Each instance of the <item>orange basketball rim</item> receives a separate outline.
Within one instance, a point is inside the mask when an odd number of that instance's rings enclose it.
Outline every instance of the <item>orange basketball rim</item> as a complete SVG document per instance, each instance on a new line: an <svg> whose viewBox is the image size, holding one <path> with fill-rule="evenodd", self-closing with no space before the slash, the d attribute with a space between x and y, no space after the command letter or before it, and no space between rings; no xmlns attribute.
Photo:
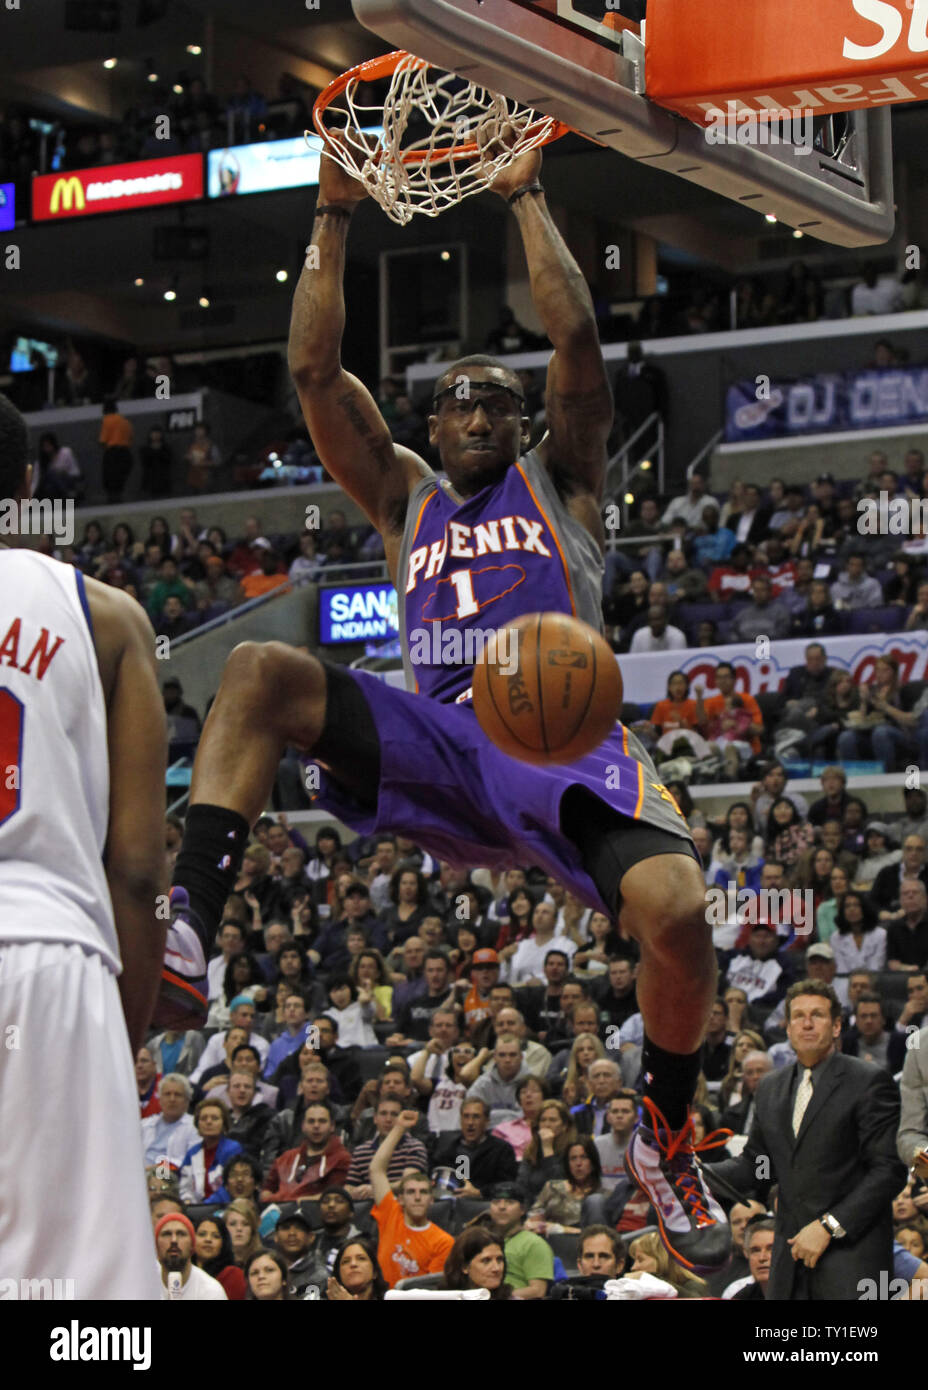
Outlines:
<svg viewBox="0 0 928 1390"><path fill-rule="evenodd" d="M349 109L353 109L352 95L359 85L391 79L403 63L406 71L422 71L435 65L404 50L396 50L388 54L357 64L332 81L316 100L313 109L313 123L320 136L328 143L333 133L325 124L324 117L326 112L339 97L349 97ZM397 152L397 156L406 166L480 157L481 150L476 140L464 140L436 149L415 149ZM571 128L561 122L554 122L551 129L543 139L535 138L551 118L539 117L522 132L522 138L533 142L536 147L550 143L570 133ZM378 152L372 152L375 159L379 157Z"/></svg>

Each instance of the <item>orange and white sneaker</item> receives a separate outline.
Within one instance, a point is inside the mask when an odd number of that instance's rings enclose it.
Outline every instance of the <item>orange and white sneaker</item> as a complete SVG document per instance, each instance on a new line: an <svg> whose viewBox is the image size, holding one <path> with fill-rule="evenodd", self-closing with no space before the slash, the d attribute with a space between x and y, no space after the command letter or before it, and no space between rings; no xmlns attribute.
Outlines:
<svg viewBox="0 0 928 1390"><path fill-rule="evenodd" d="M626 1171L649 1200L657 1216L661 1239L670 1256L680 1265L696 1274L713 1273L725 1264L731 1251L730 1229L724 1212L710 1192L702 1176L697 1156L700 1151L722 1146L732 1131L720 1130L695 1143L691 1117L678 1132L671 1131L663 1115L650 1099L645 1097L642 1104L650 1116L650 1124L640 1123L633 1133L625 1157Z"/></svg>

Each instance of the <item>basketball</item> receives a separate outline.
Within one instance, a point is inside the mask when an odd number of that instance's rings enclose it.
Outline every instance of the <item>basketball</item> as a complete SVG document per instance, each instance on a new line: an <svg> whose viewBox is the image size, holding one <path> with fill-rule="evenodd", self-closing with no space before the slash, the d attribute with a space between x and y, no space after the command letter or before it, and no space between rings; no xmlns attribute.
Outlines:
<svg viewBox="0 0 928 1390"><path fill-rule="evenodd" d="M603 637L583 621L555 612L524 615L507 628L499 629L495 646L489 643L484 658L474 668L473 705L482 729L498 748L515 759L536 764L573 762L591 752L607 737L620 715L623 685L616 658Z"/></svg>

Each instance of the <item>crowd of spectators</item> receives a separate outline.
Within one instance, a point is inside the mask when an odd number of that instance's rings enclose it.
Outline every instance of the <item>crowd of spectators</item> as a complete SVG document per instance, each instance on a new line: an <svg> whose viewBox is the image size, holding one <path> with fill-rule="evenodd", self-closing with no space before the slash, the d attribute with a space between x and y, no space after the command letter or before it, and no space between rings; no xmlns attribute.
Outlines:
<svg viewBox="0 0 928 1390"><path fill-rule="evenodd" d="M914 632L928 629L928 534L920 524L922 509L928 509L928 479L923 452L911 448L895 469L884 451L873 451L861 480L839 483L825 472L808 487L772 479L767 487L735 481L725 501L709 494L704 476L694 472L684 493L663 509L655 496L644 496L623 536L637 543L608 555L604 610L612 645L617 652L648 653L789 638L813 638L805 672L799 667L769 711L767 723L736 704L729 737L748 754L768 746L851 760L873 757L890 772L928 753L928 703L915 685L900 687L898 661L889 655L877 660L872 680L861 685L827 663L827 639L844 634ZM911 504L908 534L869 533L866 509L900 504ZM688 700L689 682L676 672L667 695L672 707ZM673 708L656 722L655 743L678 728ZM706 735L706 712L693 710L684 727ZM690 738L691 750L705 755L704 742Z"/></svg>
<svg viewBox="0 0 928 1390"><path fill-rule="evenodd" d="M876 660L870 679L858 684L841 665L829 663L829 639L844 634L928 631L928 537L915 525L908 536L860 534L861 508L881 497L924 504L928 478L922 451L912 448L894 470L885 451L872 452L862 479L840 484L826 472L808 488L774 479L764 488L736 481L725 500L711 495L701 474L691 476L686 493L662 508L656 496L644 496L623 535L636 545L608 553L603 602L607 635L617 653L711 650L726 643L809 638L804 664L792 670L782 691L755 699L736 690L734 670L721 662L710 699L681 672L671 673L665 698L654 705L626 705L623 715L668 774L686 781L712 781L755 773L772 758L867 762L888 772L928 763L928 696L919 682L903 682L898 660L889 653ZM343 511L332 509L320 529L264 536L258 517L247 517L241 537L229 538L221 526L208 526L191 506L181 511L176 535L164 517L156 517L144 539L122 521L107 535L98 522L89 522L80 541L53 553L102 581L124 589L144 605L158 634L174 639L268 591L314 580L353 564L354 577L376 576L383 561L382 542L373 528L349 526ZM162 430L155 426L137 455L147 486L156 494L180 464L195 483L208 489L218 454L205 425L199 425L183 460L175 460ZM39 440L41 494L71 496L80 485L80 470L71 450L48 432ZM392 428L417 445L422 421L389 377L379 385L379 402ZM530 413L542 407L526 381ZM103 454L130 454L129 445L114 445ZM115 412L106 421L129 423Z"/></svg>
<svg viewBox="0 0 928 1390"><path fill-rule="evenodd" d="M624 1155L640 1109L642 1027L636 994L637 947L540 870L515 866L498 875L439 863L409 839L382 835L344 845L334 826L319 826L311 846L283 815L261 817L220 924L209 972L210 1013L206 1030L153 1035L136 1059L141 1123L165 1297L378 1300L387 1288L488 1289L492 1298L601 1298L606 1281L622 1280L636 1297L762 1298L769 1270L776 1191L732 1205L733 1254L726 1268L704 1282L669 1260L655 1233L656 1215L625 1173ZM706 1163L739 1154L751 1127L754 1092L767 1072L793 1064L783 1004L790 982L805 979L833 988L842 1009L840 1050L898 1078L916 1037L928 1041L928 796L908 790L901 819L874 821L835 767L822 776L822 796L809 806L778 769L714 821L688 808L708 887L753 889L758 910L723 913L714 929L719 989L703 1048L694 1119ZM910 1179L893 1206L897 1273L923 1278L928 1224L928 1170ZM928 1109L906 1066L900 1152L909 1153ZM807 924L763 907L792 886L807 890L813 905ZM182 826L172 818L167 827L168 860L174 861Z"/></svg>
<svg viewBox="0 0 928 1390"><path fill-rule="evenodd" d="M727 331L732 328L749 330L846 318L890 314L925 308L926 302L924 283L918 270L907 269L899 274L872 261L829 280L801 260L794 262L782 275L740 278L732 283L695 281L687 296L675 304L648 299L640 315L640 338Z"/></svg>
<svg viewBox="0 0 928 1390"><path fill-rule="evenodd" d="M317 93L287 73L281 73L276 94L269 96L256 89L247 73L235 78L230 93L212 94L201 77L180 71L170 82L163 79L144 83L137 101L116 121L101 123L98 119L80 123L62 121L28 109L9 107L0 113L0 180L27 185L33 174L104 166L170 155L205 152L230 146L303 135L310 124L310 109ZM170 126L155 126L166 116Z"/></svg>
<svg viewBox="0 0 928 1390"><path fill-rule="evenodd" d="M791 669L782 690L757 696L736 690L737 669L730 661L716 663L710 687L718 692L706 698L704 685L678 669L668 676L666 697L652 706L624 705L623 720L640 738L665 777L689 782L733 781L765 770L773 758L800 764L835 758L861 772L897 772L928 765L928 686L922 681L900 682L900 661L891 654L875 658L871 680L856 683L849 670L829 666L827 645L815 641L806 646L803 663ZM656 633L666 621L661 610L653 608L649 632Z"/></svg>
<svg viewBox="0 0 928 1390"><path fill-rule="evenodd" d="M31 371L16 371L6 392L25 414L43 410L51 399L58 408L140 400L165 400L168 387L171 398L200 390L217 390L265 405L280 395L284 368L279 351L262 351L201 362L177 363L170 351L128 352L111 344L66 338L49 344L55 351L51 390L49 394L49 358L45 349L31 348ZM183 479L172 479L173 490L182 491Z"/></svg>
<svg viewBox="0 0 928 1390"><path fill-rule="evenodd" d="M144 539L137 537L130 523L117 522L108 535L97 521L89 522L75 545L55 548L52 536L41 537L40 548L98 580L123 590L145 607L157 635L175 639L255 598L342 571L347 566L369 561L375 574L383 557L382 541L372 527L350 527L343 511L332 508L320 529L264 536L258 516L247 516L241 536L230 539L222 527L205 525L193 507L180 511L176 534L165 517L155 517ZM354 569L355 577L366 572Z"/></svg>
<svg viewBox="0 0 928 1390"><path fill-rule="evenodd" d="M207 152L233 145L300 136L309 127L311 106L317 93L285 72L280 76L276 95L270 97L257 90L247 73L237 77L229 94L210 93L202 78L181 71L172 82L145 82L137 100L117 122L72 125L11 107L0 113L0 179L21 185L23 206L32 174L111 165L169 155ZM799 259L780 274L742 278L672 275L665 293L650 296L633 309L613 313L606 290L592 285L601 339L607 342L766 327L899 312L926 307L926 294L919 270L894 271L889 264L867 261L829 279ZM490 350L498 353L524 351L546 346L545 340L521 327L507 308L491 335ZM156 121L169 119L168 131Z"/></svg>

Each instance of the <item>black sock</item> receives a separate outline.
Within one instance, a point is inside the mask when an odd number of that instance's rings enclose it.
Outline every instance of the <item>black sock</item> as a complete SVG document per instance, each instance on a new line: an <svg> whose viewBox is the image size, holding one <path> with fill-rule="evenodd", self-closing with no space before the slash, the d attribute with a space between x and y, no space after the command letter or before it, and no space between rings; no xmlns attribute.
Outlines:
<svg viewBox="0 0 928 1390"><path fill-rule="evenodd" d="M642 1066L645 1082L644 1093L663 1114L670 1129L676 1131L682 1128L686 1121L688 1110L694 1096L699 1072L701 1068L701 1049L691 1054L678 1054L664 1051L646 1036L642 1052Z"/></svg>
<svg viewBox="0 0 928 1390"><path fill-rule="evenodd" d="M208 953L213 944L226 900L232 892L241 867L251 828L241 815L227 808L205 804L195 804L187 812L182 847L176 859L172 882L186 890L202 931L204 950Z"/></svg>

